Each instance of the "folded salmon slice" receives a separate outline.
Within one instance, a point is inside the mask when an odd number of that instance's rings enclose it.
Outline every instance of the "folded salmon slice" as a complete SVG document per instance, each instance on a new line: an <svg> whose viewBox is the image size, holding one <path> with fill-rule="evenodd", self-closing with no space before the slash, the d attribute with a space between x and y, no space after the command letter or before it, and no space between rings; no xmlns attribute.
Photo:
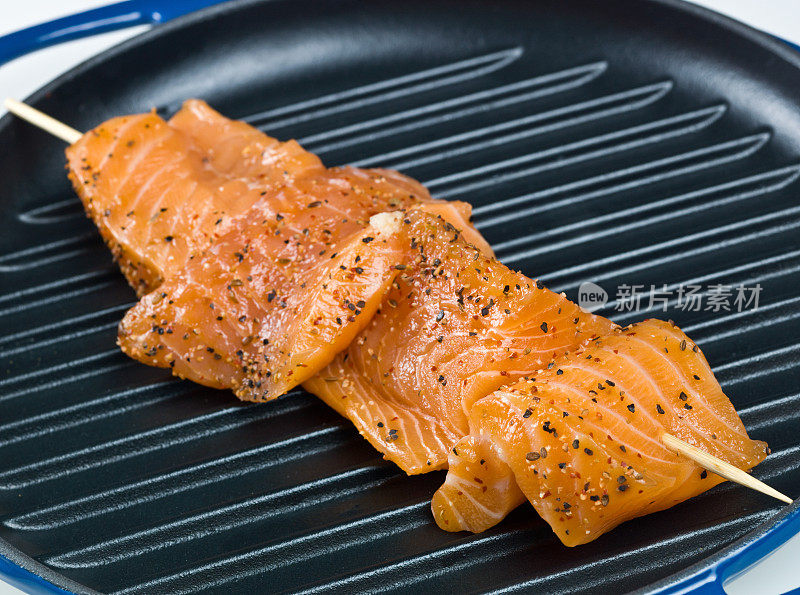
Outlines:
<svg viewBox="0 0 800 595"><path fill-rule="evenodd" d="M174 374L216 388L231 388L243 400L267 400L281 395L321 368L349 343L374 312L397 271L393 268L401 255L395 233L398 218L389 214L376 215L376 225L349 225L354 228L342 241L330 242L326 225L318 225L321 212L338 217L340 211L320 206L270 217L264 214L261 221L242 221L200 256L190 261L182 272L169 279L130 310L120 324L119 343L125 353L150 365L172 368Z"/></svg>
<svg viewBox="0 0 800 595"><path fill-rule="evenodd" d="M302 175L326 171L317 157L305 151L294 141L282 143L245 124L225 118L200 101L191 100L167 123L154 113L113 118L87 133L67 150L69 176L87 211L117 260L124 275L140 296L156 288L163 280L181 269L190 256L205 248L230 220L242 215L265 194Z"/></svg>
<svg viewBox="0 0 800 595"><path fill-rule="evenodd" d="M304 383L304 387L354 423L362 435L381 453L411 475L446 467L449 449L468 432L468 415L474 402L569 350L574 350L594 337L608 332L615 326L608 320L582 312L579 307L525 276L512 271L465 240L458 229L425 207L406 212L400 234L403 256L401 270L375 316L353 342L322 371Z"/></svg>
<svg viewBox="0 0 800 595"><path fill-rule="evenodd" d="M556 360L554 365L476 402L470 413L470 433L451 450L447 479L432 500L432 508L437 524L447 531L481 531L494 525L527 498L565 545L572 546L590 542L624 521L667 508L710 489L724 480L664 446L660 437L665 431L741 469L750 469L764 459L768 451L766 443L750 439L731 402L723 392L700 349L679 329L666 321L650 320L609 333L586 346Z"/></svg>

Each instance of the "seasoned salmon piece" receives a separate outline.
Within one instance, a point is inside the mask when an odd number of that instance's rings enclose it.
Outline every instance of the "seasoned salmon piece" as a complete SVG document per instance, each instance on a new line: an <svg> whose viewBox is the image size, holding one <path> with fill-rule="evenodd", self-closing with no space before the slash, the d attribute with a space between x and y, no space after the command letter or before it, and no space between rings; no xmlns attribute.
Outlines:
<svg viewBox="0 0 800 595"><path fill-rule="evenodd" d="M750 439L731 402L722 391L700 349L679 329L666 321L648 320L610 333L573 352L558 358L553 366L535 373L476 402L470 413L470 433L451 450L447 480L432 499L432 512L441 529L481 531L494 525L521 501L521 492L566 546L590 542L624 521L667 508L710 489L724 480L664 446L660 438L665 431L741 469L750 469L764 459L768 451L766 443ZM505 486L513 480L516 487Z"/></svg>
<svg viewBox="0 0 800 595"><path fill-rule="evenodd" d="M119 343L125 353L150 365L170 368L177 375L214 388L232 388L241 399L257 401L268 400L283 394L323 367L352 340L373 314L397 271L394 267L401 255L396 235L399 215L379 214L365 227L358 226L340 242L329 241L327 225L317 225L321 207L308 207L305 217L298 213L266 217L260 221L244 220L216 241L210 249L187 264L186 268L142 299L120 322Z"/></svg>
<svg viewBox="0 0 800 595"><path fill-rule="evenodd" d="M475 401L599 335L609 332L615 326L606 319L584 313L573 303L519 273L514 272L466 241L462 232L424 206L408 211L403 220L402 238L403 267L377 313L349 347L316 376L304 382L304 387L354 423L362 435L379 451L411 475L445 467L451 447L468 432L468 414Z"/></svg>
<svg viewBox="0 0 800 595"><path fill-rule="evenodd" d="M244 124L225 119L200 101L191 101L168 122L153 113L114 118L87 133L67 150L69 176L87 211L117 260L125 276L140 296L156 288L163 280L181 269L191 255L207 247L213 236L224 228L228 221L243 214L266 193L305 173L325 171L317 157L303 150L295 143L281 143ZM263 154L256 166L255 158L243 159L242 154L260 148ZM218 145L198 145L199 140L209 141L213 135Z"/></svg>

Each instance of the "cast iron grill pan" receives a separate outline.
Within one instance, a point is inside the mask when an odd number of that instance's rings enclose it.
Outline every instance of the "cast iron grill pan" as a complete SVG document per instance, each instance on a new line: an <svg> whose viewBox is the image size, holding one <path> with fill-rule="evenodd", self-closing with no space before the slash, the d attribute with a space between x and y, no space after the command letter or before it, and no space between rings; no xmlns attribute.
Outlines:
<svg viewBox="0 0 800 595"><path fill-rule="evenodd" d="M156 107L167 116L187 97L203 97L226 115L245 119L280 139L295 137L330 164L395 167L425 182L436 197L464 199L475 205L475 221L503 261L574 299L580 282L595 281L611 294L603 314L623 323L651 316L673 319L699 342L753 437L768 441L774 453L754 474L790 495L800 488L799 443L800 229L800 67L791 53L748 29L674 2L613 1L279 1L233 2L166 25L93 59L34 95L32 104L83 130L109 117ZM729 484L661 513L632 521L580 549L565 548L527 505L494 529L478 535L444 533L431 520L428 501L444 474L406 477L379 456L348 423L301 390L266 405L240 405L229 392L208 390L125 358L114 345L116 323L135 300L65 179L61 143L7 116L0 123L0 208L0 531L5 555L21 561L55 583L79 591L166 593L493 591L616 592L645 587L708 557L755 528L767 529L780 506L763 496ZM678 308L617 312L614 299L618 285L682 284L762 286L758 311L683 311Z"/></svg>

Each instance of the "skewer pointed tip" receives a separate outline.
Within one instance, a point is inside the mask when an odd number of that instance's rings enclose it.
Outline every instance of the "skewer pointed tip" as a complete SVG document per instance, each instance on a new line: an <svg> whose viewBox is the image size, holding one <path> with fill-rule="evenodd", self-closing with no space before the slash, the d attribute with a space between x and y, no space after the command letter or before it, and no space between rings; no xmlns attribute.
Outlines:
<svg viewBox="0 0 800 595"><path fill-rule="evenodd" d="M704 468L717 474L726 479L768 495L788 504L793 504L792 499L757 479L748 473L668 433L663 433L662 438L663 443L676 452L691 459Z"/></svg>

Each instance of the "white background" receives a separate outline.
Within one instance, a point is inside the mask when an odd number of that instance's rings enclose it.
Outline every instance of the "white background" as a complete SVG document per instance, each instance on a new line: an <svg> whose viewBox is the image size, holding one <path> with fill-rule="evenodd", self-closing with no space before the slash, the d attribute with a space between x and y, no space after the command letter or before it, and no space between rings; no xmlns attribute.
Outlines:
<svg viewBox="0 0 800 595"><path fill-rule="evenodd" d="M142 31L143 27L111 33L50 48L22 58L0 68L0 98L8 96L23 98L68 68L105 48ZM697 3L727 14L763 30L800 44L800 0L696 0ZM800 585L800 534L751 570L725 587L730 595L742 595L754 593L769 595L782 593ZM27 26L83 10L108 4L111 0L27 0L22 2L7 3L3 8L0 23L0 35ZM0 595L20 595L20 591L0 581Z"/></svg>

